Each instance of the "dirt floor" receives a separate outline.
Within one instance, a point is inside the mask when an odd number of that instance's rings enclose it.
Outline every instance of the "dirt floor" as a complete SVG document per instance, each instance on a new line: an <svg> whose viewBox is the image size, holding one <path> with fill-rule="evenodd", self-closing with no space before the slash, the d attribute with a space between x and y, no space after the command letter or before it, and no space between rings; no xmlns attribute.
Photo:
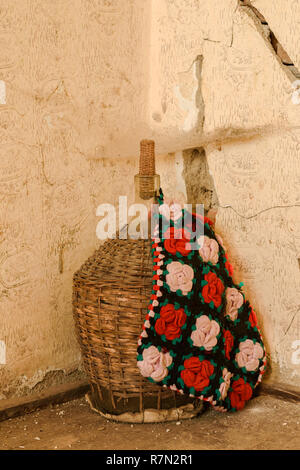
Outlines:
<svg viewBox="0 0 300 470"><path fill-rule="evenodd" d="M154 450L179 450L256 449L277 449L292 450L300 448L300 409L299 404L276 399L270 396L259 396L251 401L244 410L237 413L225 414L208 409L199 417L186 421L158 424L122 424L108 421L90 409L84 398L41 410L37 412L13 419L8 420L0 423L0 450L15 449L52 449L64 449L141 450L145 449Z"/></svg>

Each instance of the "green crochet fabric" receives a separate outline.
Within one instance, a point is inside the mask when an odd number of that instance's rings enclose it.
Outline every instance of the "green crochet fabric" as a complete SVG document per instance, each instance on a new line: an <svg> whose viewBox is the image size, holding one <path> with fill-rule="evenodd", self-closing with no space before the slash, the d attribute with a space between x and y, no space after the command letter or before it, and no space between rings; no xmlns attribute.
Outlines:
<svg viewBox="0 0 300 470"><path fill-rule="evenodd" d="M138 343L137 365L142 375L152 382L186 395L207 401L221 411L236 411L242 409L247 401L251 399L255 387L261 380L266 368L266 353L254 310L244 296L240 284L236 285L232 279L233 269L227 258L221 238L215 234L211 220L192 214L190 227L181 227L185 209L170 220L164 216L163 194L160 189L160 210L156 217L157 228L152 241L153 269L153 288L148 311ZM202 223L203 235L197 239L195 235L195 227ZM196 249L191 249L191 242L196 242Z"/></svg>

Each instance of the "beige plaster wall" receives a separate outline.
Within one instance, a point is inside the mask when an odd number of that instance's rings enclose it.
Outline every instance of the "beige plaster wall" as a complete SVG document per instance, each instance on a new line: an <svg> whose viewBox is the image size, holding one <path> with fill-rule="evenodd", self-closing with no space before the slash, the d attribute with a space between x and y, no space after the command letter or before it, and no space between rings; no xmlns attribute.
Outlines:
<svg viewBox="0 0 300 470"><path fill-rule="evenodd" d="M226 242L239 280L243 280L248 296L256 307L268 348L275 378L300 385L299 343L300 339L299 303L300 215L300 178L299 157L300 147L299 106L292 102L294 74L282 64L268 40L268 28L262 25L253 11L236 0L17 0L0 0L0 199L0 340L6 348L6 364L0 364L0 398L30 393L38 385L74 380L81 375L80 355L74 334L71 303L72 275L100 242L96 238L96 207L103 202L117 203L119 195L127 195L133 200L132 178L137 169L137 156L140 137L155 138L159 156L157 166L165 192L191 193L185 183L194 187L204 178L202 170L186 168L183 150L201 146L204 150L219 205L216 226ZM253 5L262 12L276 36L299 68L300 1L277 0L276 8L270 0L252 0Z"/></svg>
<svg viewBox="0 0 300 470"><path fill-rule="evenodd" d="M149 76L144 37L149 38L143 19L149 6L138 1L50 0L0 0L0 78L2 85L0 113L0 331L2 361L6 348L6 364L0 364L0 398L26 393L47 377L53 377L53 381L75 380L80 362L80 353L74 334L71 303L72 275L96 246L96 207L103 202L115 203L119 194L131 193L128 181L133 178L135 162L124 159L119 166L117 159L121 153L124 157L126 142L132 142L136 128L143 126ZM108 148L113 159L103 159Z"/></svg>

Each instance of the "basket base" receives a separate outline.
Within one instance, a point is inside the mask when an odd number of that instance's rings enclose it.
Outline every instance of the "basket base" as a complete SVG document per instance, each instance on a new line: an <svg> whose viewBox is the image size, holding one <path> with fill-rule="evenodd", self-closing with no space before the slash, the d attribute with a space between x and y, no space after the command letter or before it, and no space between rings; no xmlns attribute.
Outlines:
<svg viewBox="0 0 300 470"><path fill-rule="evenodd" d="M204 403L198 399L196 407L192 402L175 408L165 409L151 409L153 408L146 409L141 412L126 412L119 414L112 414L97 408L93 405L92 397L89 393L85 395L86 400L93 411L99 414L106 419L113 421L127 423L154 423L176 421L193 418L199 416L204 410Z"/></svg>

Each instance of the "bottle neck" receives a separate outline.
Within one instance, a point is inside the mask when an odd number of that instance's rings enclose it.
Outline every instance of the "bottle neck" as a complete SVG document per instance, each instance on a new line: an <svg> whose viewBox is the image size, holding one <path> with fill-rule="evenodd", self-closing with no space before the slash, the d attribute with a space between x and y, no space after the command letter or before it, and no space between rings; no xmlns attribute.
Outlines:
<svg viewBox="0 0 300 470"><path fill-rule="evenodd" d="M146 176L138 174L134 176L135 192L135 204L142 205L138 210L139 213L138 216L140 220L140 224L137 225L133 224L132 226L134 231L142 233L142 238L151 238L151 222L152 204L158 204L158 200L160 185L160 179L159 175ZM129 229L131 227L129 222ZM133 219L136 217L134 215Z"/></svg>
<svg viewBox="0 0 300 470"><path fill-rule="evenodd" d="M156 203L159 195L160 183L160 179L159 175L144 176L144 175L137 174L134 178L135 190L135 203L143 204L149 207L154 203Z"/></svg>

